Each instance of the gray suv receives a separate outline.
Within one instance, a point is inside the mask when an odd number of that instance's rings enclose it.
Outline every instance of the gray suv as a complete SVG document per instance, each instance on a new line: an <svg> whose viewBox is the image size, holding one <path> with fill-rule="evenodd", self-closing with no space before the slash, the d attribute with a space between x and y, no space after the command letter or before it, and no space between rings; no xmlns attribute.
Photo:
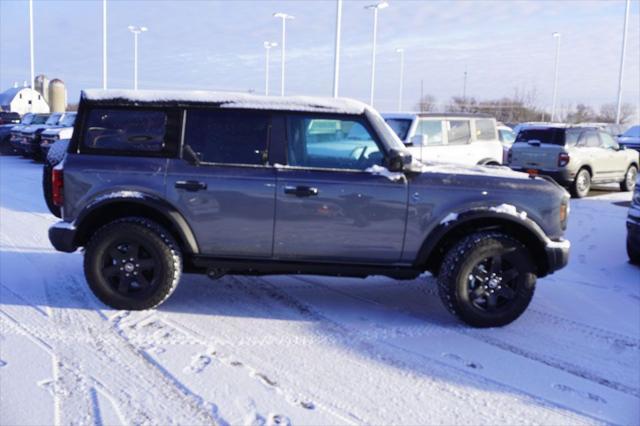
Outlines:
<svg viewBox="0 0 640 426"><path fill-rule="evenodd" d="M51 192L54 203L62 207L62 221L52 226L48 234L55 249L68 252L84 247L84 269L89 286L101 301L118 309L145 309L157 306L173 292L183 272L207 274L213 278L228 274L311 274L358 277L383 275L399 279L414 279L427 270L437 277L441 298L450 311L472 326L487 327L508 324L524 311L533 296L536 279L567 265L570 243L562 238L567 224L569 194L551 180L535 178L505 168L428 165L415 162L378 113L358 101L299 97L274 98L240 94L197 92L86 91L82 94L74 130L65 160L53 170Z"/></svg>
<svg viewBox="0 0 640 426"><path fill-rule="evenodd" d="M582 198L588 194L592 184L619 183L621 191L633 191L639 165L639 155L637 151L629 150L618 144L610 134L596 128L552 126L534 126L520 130L508 155L508 164L513 170L527 171L551 176L563 185L569 187L574 198Z"/></svg>

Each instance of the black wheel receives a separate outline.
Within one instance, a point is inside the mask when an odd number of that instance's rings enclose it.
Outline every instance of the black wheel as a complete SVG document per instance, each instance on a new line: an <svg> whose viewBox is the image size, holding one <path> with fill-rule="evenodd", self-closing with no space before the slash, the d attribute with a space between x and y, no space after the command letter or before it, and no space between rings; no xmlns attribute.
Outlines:
<svg viewBox="0 0 640 426"><path fill-rule="evenodd" d="M583 168L579 171L574 180L571 186L571 193L573 197L578 198L582 198L588 195L591 185L591 175L588 170Z"/></svg>
<svg viewBox="0 0 640 426"><path fill-rule="evenodd" d="M153 308L170 296L177 286L181 274L182 258L178 246L168 232L152 221L142 218L125 218L110 223L99 229L93 236L86 247L84 262L85 276L92 291L102 302L116 309L139 310Z"/></svg>
<svg viewBox="0 0 640 426"><path fill-rule="evenodd" d="M636 184L636 180L638 171L635 166L631 165L625 174L624 180L620 183L620 187L621 191L626 192L630 192L634 191Z"/></svg>
<svg viewBox="0 0 640 426"><path fill-rule="evenodd" d="M448 310L467 324L476 327L494 327L506 325L518 318L528 306L534 294L536 280L535 267L528 250L518 241L505 234L497 232L479 232L464 238L453 246L445 256L438 278L439 295Z"/></svg>
<svg viewBox="0 0 640 426"><path fill-rule="evenodd" d="M61 218L61 208L53 204L52 195L52 174L53 166L45 162L43 167L42 182L43 195L48 208L51 213L55 216Z"/></svg>
<svg viewBox="0 0 640 426"><path fill-rule="evenodd" d="M635 248L632 244L630 236L627 237L626 247L628 256L631 263L640 266L640 252L637 248L637 245Z"/></svg>

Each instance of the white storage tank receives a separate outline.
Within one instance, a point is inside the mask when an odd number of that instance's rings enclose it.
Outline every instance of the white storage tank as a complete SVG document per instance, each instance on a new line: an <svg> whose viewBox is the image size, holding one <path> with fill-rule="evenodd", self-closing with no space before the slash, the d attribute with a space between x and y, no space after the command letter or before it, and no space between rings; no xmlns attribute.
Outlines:
<svg viewBox="0 0 640 426"><path fill-rule="evenodd" d="M67 102L67 96L66 89L65 85L63 81L59 79L52 79L49 84L49 105L52 112L63 112L66 110Z"/></svg>
<svg viewBox="0 0 640 426"><path fill-rule="evenodd" d="M44 99L48 104L49 100L49 88L50 80L44 75L42 74L35 77L34 85L35 85L34 89L42 95Z"/></svg>

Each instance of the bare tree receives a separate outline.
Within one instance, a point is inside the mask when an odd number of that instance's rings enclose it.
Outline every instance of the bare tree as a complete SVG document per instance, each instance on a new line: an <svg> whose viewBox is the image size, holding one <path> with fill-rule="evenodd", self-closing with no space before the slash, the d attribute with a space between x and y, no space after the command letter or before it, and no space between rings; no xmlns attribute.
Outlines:
<svg viewBox="0 0 640 426"><path fill-rule="evenodd" d="M435 110L436 104L436 99L434 96L427 94L422 97L416 106L417 109L421 112L431 112Z"/></svg>
<svg viewBox="0 0 640 426"><path fill-rule="evenodd" d="M609 123L614 123L616 118L616 105L613 103L609 103L607 104L603 104L600 108L600 113L597 117L597 121ZM620 123L626 123L635 116L636 110L633 104L627 103L621 105Z"/></svg>

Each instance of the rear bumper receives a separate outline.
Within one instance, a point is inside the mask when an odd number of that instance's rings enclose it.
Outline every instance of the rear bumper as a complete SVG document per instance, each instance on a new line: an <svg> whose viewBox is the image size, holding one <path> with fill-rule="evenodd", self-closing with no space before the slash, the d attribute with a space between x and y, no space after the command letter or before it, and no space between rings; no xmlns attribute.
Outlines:
<svg viewBox="0 0 640 426"><path fill-rule="evenodd" d="M545 247L545 251L547 256L548 271L546 272L549 274L563 268L568 264L571 244L568 240L562 240L558 241L548 241Z"/></svg>
<svg viewBox="0 0 640 426"><path fill-rule="evenodd" d="M73 224L65 221L60 221L49 227L49 240L55 249L62 252L74 252L77 248L75 241L77 230Z"/></svg>
<svg viewBox="0 0 640 426"><path fill-rule="evenodd" d="M575 177L568 169L552 170L543 170L541 169L537 171L541 175L549 176L561 185L566 186L570 185L573 181ZM530 169L516 168L512 168L513 170L526 173Z"/></svg>

